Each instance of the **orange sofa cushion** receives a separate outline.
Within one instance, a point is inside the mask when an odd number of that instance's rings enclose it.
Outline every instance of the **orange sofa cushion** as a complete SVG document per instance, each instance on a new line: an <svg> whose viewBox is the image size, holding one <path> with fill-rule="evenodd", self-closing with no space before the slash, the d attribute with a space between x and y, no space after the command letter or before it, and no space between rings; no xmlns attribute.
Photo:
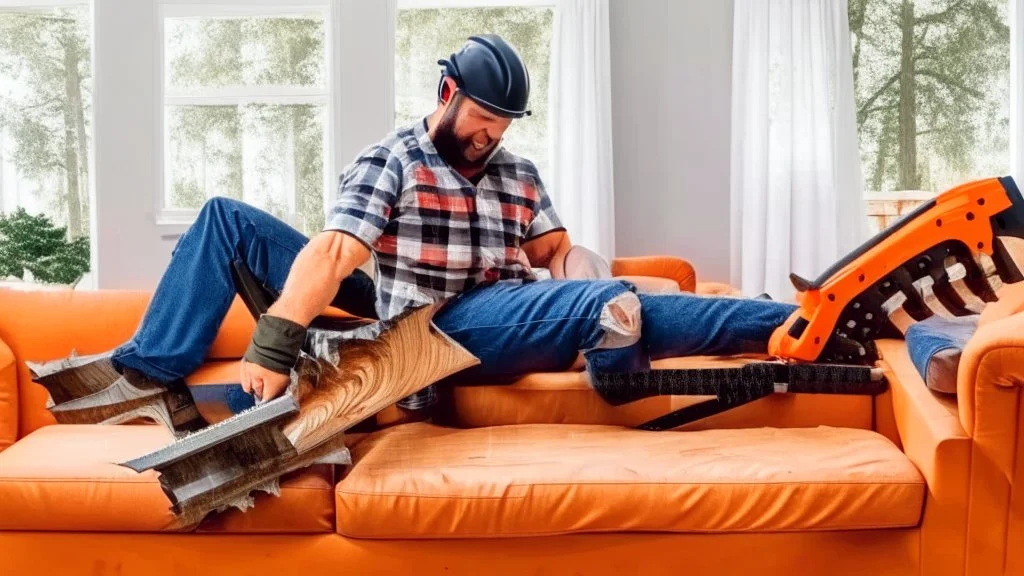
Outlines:
<svg viewBox="0 0 1024 576"><path fill-rule="evenodd" d="M647 398L621 406L613 406L603 400L590 386L583 372L532 373L509 384L462 382L453 387L453 419L458 426L479 427L513 424L548 423L579 424L601 424L634 427L655 418L691 404L710 399L702 396L663 396ZM872 429L873 402L870 396L776 394L681 427L686 430L717 428L761 427L812 427L821 425L850 428ZM757 358L694 357L663 359L653 363L655 369L691 368L718 368L738 366Z"/></svg>
<svg viewBox="0 0 1024 576"><path fill-rule="evenodd" d="M106 352L128 340L134 333L148 304L151 293L132 291L23 291L0 289L0 339L10 347L16 359L20 410L19 437L56 421L46 408L47 392L43 387L33 382L24 361L45 361L67 357L74 351L81 355ZM226 318L208 355L212 358L239 358L244 352L254 328L254 321L240 300L236 299Z"/></svg>
<svg viewBox="0 0 1024 576"><path fill-rule="evenodd" d="M644 276L670 279L676 283L680 292L693 292L696 285L696 276L693 266L687 261L680 258L668 256L642 256L640 257L617 257L610 264L613 277Z"/></svg>
<svg viewBox="0 0 1024 576"><path fill-rule="evenodd" d="M5 449L16 441L18 437L18 418L19 414L18 397L18 389L16 360L11 349L0 339L0 452Z"/></svg>
<svg viewBox="0 0 1024 576"><path fill-rule="evenodd" d="M1016 314L1024 310L1024 283L1018 283L1014 284L1006 284L997 291L998 301L987 303L979 318L979 327L987 325L999 320Z"/></svg>
<svg viewBox="0 0 1024 576"><path fill-rule="evenodd" d="M890 441L871 431L832 428L716 430L683 433L638 431L606 426L528 425L459 430L419 423L398 426L371 435L353 448L354 465L336 490L337 528L342 535L364 538L486 538L608 531L736 532L840 530L915 526L920 521L926 488L920 473Z"/></svg>
<svg viewBox="0 0 1024 576"><path fill-rule="evenodd" d="M169 443L173 439L165 427L153 425L51 425L34 432L0 454L0 530L77 531L106 531L129 532L166 530L173 521L169 502L161 491L156 471L135 472L116 463L142 455ZM333 466L319 465L284 477L279 498L260 493L256 498L256 506L243 513L233 509L207 518L197 530L211 532L276 533L289 532L300 533L329 532L333 530Z"/></svg>

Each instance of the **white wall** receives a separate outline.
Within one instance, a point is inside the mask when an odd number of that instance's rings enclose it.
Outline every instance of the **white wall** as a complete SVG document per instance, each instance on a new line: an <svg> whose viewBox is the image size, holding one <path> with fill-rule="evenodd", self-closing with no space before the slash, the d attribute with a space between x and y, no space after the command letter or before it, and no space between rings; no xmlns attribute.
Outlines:
<svg viewBox="0 0 1024 576"><path fill-rule="evenodd" d="M730 109L733 0L610 0L611 56L617 255L669 254L685 257L695 265L700 280L728 281L730 270Z"/></svg>

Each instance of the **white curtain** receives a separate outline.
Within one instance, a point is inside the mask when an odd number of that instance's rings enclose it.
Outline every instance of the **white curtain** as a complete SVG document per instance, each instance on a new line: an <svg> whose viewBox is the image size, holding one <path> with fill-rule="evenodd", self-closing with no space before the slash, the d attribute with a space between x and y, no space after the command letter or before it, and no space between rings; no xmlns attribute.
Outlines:
<svg viewBox="0 0 1024 576"><path fill-rule="evenodd" d="M574 243L587 247L610 261L614 256L614 210L612 146L609 19L608 0L555 0L549 93L549 130L551 141L551 177L547 187L553 202Z"/></svg>
<svg viewBox="0 0 1024 576"><path fill-rule="evenodd" d="M856 128L851 49L846 0L736 0L734 16L732 130L732 280L748 295L766 292L777 299L790 300L795 292L787 278L790 272L812 279L859 243L867 236Z"/></svg>

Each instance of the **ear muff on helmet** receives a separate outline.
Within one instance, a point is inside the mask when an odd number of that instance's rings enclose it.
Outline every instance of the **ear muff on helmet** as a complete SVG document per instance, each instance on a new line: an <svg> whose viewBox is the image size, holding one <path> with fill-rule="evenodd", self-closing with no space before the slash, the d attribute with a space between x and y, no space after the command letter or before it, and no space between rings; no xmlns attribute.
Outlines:
<svg viewBox="0 0 1024 576"><path fill-rule="evenodd" d="M443 68L438 88L438 99L443 100L444 77L451 77L459 90L489 111L504 117L517 118L531 114L528 105L530 86L528 71L518 52L499 36L491 34L470 37L460 50L449 57L438 61Z"/></svg>
<svg viewBox="0 0 1024 576"><path fill-rule="evenodd" d="M451 96L451 92L446 94L445 83L444 81L447 76L442 72L439 82L437 90L438 101L442 102L447 103Z"/></svg>

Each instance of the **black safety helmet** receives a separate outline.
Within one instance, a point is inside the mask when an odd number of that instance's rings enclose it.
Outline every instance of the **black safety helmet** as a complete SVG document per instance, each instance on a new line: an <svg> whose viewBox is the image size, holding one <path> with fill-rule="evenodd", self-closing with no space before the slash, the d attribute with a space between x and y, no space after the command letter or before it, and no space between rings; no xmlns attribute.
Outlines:
<svg viewBox="0 0 1024 576"><path fill-rule="evenodd" d="M438 91L440 99L444 76L453 78L458 88L474 101L490 111L503 117L518 118L531 114L528 105L530 86L528 71L518 52L497 34L472 35L461 49L446 59L439 60L438 64L443 66Z"/></svg>

